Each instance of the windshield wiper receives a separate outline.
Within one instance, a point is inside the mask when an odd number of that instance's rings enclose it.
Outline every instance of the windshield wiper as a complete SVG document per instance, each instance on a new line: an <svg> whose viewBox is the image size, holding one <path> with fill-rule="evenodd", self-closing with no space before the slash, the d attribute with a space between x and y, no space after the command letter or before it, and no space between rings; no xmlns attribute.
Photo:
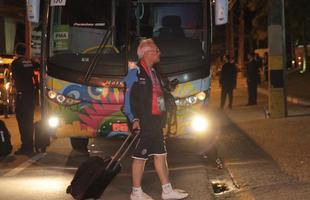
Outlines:
<svg viewBox="0 0 310 200"><path fill-rule="evenodd" d="M95 70L97 64L99 60L99 56L103 53L103 51L105 48L108 42L112 35L113 29L113 28L111 25L107 30L97 50L96 51L95 55L90 64L84 77L84 81L85 83L89 82L90 79L94 70Z"/></svg>

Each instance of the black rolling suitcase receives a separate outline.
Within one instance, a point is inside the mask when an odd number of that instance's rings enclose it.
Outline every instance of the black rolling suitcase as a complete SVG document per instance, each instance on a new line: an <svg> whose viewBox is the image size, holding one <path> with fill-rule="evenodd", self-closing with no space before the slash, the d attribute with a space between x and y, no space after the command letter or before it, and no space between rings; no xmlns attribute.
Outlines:
<svg viewBox="0 0 310 200"><path fill-rule="evenodd" d="M34 123L34 143L35 149L37 153L42 153L46 152L46 148L50 145L50 141L51 135L50 131L48 131L44 123L41 120Z"/></svg>
<svg viewBox="0 0 310 200"><path fill-rule="evenodd" d="M10 133L4 121L2 120L0 120L0 157L4 157L10 154L12 150L11 137Z"/></svg>
<svg viewBox="0 0 310 200"><path fill-rule="evenodd" d="M95 157L91 157L86 161L81 164L78 168L71 183L67 188L66 192L72 195L74 199L80 200L89 199L87 198L96 199L100 198L104 191L116 175L121 171L121 167L120 162L134 142L137 138L139 134L130 134L123 143L114 156L110 157L102 158L97 156Z"/></svg>

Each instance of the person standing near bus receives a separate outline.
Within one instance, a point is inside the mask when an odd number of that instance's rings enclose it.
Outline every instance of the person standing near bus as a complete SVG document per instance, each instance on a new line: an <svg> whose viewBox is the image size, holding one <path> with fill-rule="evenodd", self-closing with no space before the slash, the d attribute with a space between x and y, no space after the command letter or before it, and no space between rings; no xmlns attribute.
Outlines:
<svg viewBox="0 0 310 200"><path fill-rule="evenodd" d="M255 60L255 54L251 52L248 55L248 62L246 66L246 73L248 89L248 104L246 105L256 105L257 103L257 88L259 81L259 67L260 67Z"/></svg>
<svg viewBox="0 0 310 200"><path fill-rule="evenodd" d="M140 139L135 148L132 158L133 158L132 167L132 191L130 197L131 200L153 200L150 196L143 192L141 185L144 169L146 162L150 156L154 156L154 166L162 186L162 199L182 199L187 197L189 194L182 190L173 189L169 179L169 172L167 162L167 153L164 139L163 130L165 118L165 106L162 87L161 86L159 77L153 66L160 61L160 51L152 39L143 39L140 43L137 49L137 52L139 60L135 69L129 70L128 74L125 79L125 81L127 88L125 96L125 104L124 111L130 123L132 130L140 130L139 135Z"/></svg>
<svg viewBox="0 0 310 200"><path fill-rule="evenodd" d="M268 80L268 52L265 52L263 58L263 63L264 77L266 82L268 82L269 78Z"/></svg>
<svg viewBox="0 0 310 200"><path fill-rule="evenodd" d="M225 104L227 94L228 95L229 101L229 106L228 104L229 109L232 109L233 99L233 91L235 87L236 89L236 66L230 60L230 59L229 55L226 55L222 58L224 58L224 62L225 62L222 68L220 75L220 80L219 78L221 89L221 98L220 109L224 109L223 108Z"/></svg>
<svg viewBox="0 0 310 200"><path fill-rule="evenodd" d="M21 142L21 146L15 153L15 155L29 155L34 153L33 146L33 121L34 117L35 97L35 86L33 81L34 73L34 67L30 59L25 58L25 54L26 50L25 45L20 44L16 46L16 59L12 63L12 76L16 90L16 117L18 124L20 134Z"/></svg>

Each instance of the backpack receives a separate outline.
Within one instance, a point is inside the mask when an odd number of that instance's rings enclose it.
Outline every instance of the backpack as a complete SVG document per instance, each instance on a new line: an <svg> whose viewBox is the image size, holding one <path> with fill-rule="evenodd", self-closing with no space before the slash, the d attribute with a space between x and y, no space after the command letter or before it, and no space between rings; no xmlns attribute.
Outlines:
<svg viewBox="0 0 310 200"><path fill-rule="evenodd" d="M10 154L12 150L11 137L11 136L4 122L5 121L0 120L0 157L2 157L6 156Z"/></svg>

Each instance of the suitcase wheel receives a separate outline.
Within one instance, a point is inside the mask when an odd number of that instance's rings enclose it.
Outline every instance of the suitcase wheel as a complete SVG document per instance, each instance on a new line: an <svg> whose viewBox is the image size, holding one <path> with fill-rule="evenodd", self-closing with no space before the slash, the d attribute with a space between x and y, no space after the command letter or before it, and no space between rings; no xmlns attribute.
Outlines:
<svg viewBox="0 0 310 200"><path fill-rule="evenodd" d="M67 195L68 194L71 194L72 189L71 185L69 185L66 190Z"/></svg>

